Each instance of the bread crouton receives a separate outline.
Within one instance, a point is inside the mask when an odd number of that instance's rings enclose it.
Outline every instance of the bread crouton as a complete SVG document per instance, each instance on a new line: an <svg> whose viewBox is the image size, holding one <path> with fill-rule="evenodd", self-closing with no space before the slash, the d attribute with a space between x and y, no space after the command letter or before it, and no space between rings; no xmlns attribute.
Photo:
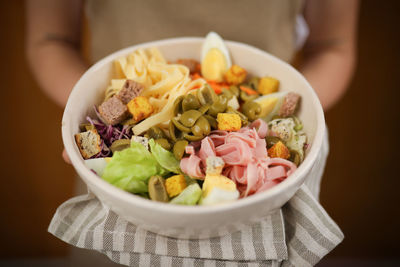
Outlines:
<svg viewBox="0 0 400 267"><path fill-rule="evenodd" d="M99 107L99 112L101 117L107 124L112 125L118 124L126 118L128 114L126 105L116 96L114 96L102 103Z"/></svg>
<svg viewBox="0 0 400 267"><path fill-rule="evenodd" d="M290 156L290 152L288 148L280 141L279 141L269 149L268 150L268 156L273 158L277 157L285 159L288 159Z"/></svg>
<svg viewBox="0 0 400 267"><path fill-rule="evenodd" d="M138 96L131 100L127 105L129 112L131 113L133 117L136 121L140 121L148 117L152 114L153 110L153 108L146 97L142 96Z"/></svg>
<svg viewBox="0 0 400 267"><path fill-rule="evenodd" d="M258 85L258 92L264 95L276 92L278 91L280 82L276 79L272 77L265 77L261 78Z"/></svg>
<svg viewBox="0 0 400 267"><path fill-rule="evenodd" d="M99 135L96 130L92 129L94 130L89 130L81 133L75 134L75 139L79 149L84 159L88 159L102 151L101 150L101 139Z"/></svg>
<svg viewBox="0 0 400 267"><path fill-rule="evenodd" d="M238 114L224 113L218 113L217 117L218 127L219 130L232 131L238 131L241 127L241 120L239 115Z"/></svg>
<svg viewBox="0 0 400 267"><path fill-rule="evenodd" d="M166 179L165 186L168 194L171 198L180 194L187 186L186 181L184 175L176 175Z"/></svg>
<svg viewBox="0 0 400 267"><path fill-rule="evenodd" d="M242 83L245 81L247 74L246 70L237 65L232 65L230 69L225 73L224 78L225 76L225 81L230 84L235 85Z"/></svg>
<svg viewBox="0 0 400 267"><path fill-rule="evenodd" d="M125 105L129 103L132 99L140 95L144 88L144 86L143 85L132 80L128 80L130 79L126 80L122 88L119 92L117 96Z"/></svg>

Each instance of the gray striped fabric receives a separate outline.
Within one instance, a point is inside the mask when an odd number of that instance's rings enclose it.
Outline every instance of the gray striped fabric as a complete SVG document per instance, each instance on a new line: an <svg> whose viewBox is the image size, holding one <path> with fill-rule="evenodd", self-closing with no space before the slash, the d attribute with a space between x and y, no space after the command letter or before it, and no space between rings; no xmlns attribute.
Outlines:
<svg viewBox="0 0 400 267"><path fill-rule="evenodd" d="M279 210L260 221L240 231L221 237L202 240L184 240L165 237L149 232L122 219L113 212L104 207L96 197L90 194L76 197L69 200L60 206L53 218L49 227L49 232L64 241L76 247L96 250L105 254L113 261L122 264L132 266L312 266L333 249L342 241L344 237L340 229L324 210L316 199L319 192L319 185L328 152L328 144L326 139L321 153L312 171L306 182L298 191L292 199Z"/></svg>

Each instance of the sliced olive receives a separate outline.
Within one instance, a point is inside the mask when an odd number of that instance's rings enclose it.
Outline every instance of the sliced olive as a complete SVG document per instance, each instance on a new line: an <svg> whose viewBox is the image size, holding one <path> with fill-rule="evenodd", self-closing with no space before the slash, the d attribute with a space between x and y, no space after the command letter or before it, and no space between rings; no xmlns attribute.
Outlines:
<svg viewBox="0 0 400 267"><path fill-rule="evenodd" d="M183 134L182 133L182 132L177 129L172 121L172 119L169 124L169 132L170 138L174 141L176 141L181 138Z"/></svg>
<svg viewBox="0 0 400 267"><path fill-rule="evenodd" d="M158 139L162 138L166 138L166 134L164 132L160 127L154 126L150 128L146 132L148 136L148 138Z"/></svg>
<svg viewBox="0 0 400 267"><path fill-rule="evenodd" d="M209 109L211 105L209 104L207 104L202 106L197 110L199 111L203 114L205 114Z"/></svg>
<svg viewBox="0 0 400 267"><path fill-rule="evenodd" d="M90 130L95 129L93 125L89 123L83 123L79 125L80 132L81 130L82 132Z"/></svg>
<svg viewBox="0 0 400 267"><path fill-rule="evenodd" d="M184 112L188 110L194 109L198 109L201 105L198 99L195 95L191 94L187 94L183 99L182 104L182 111Z"/></svg>
<svg viewBox="0 0 400 267"><path fill-rule="evenodd" d="M241 90L240 93L240 100L242 100L244 102L251 101L257 98L258 96L257 94L253 95L249 95L244 91Z"/></svg>
<svg viewBox="0 0 400 267"><path fill-rule="evenodd" d="M179 120L184 126L188 127L192 127L200 116L202 116L202 113L196 110L189 110L185 112L180 116Z"/></svg>
<svg viewBox="0 0 400 267"><path fill-rule="evenodd" d="M121 140L116 140L111 144L110 148L113 153L117 152L115 151L120 151L130 147L130 140L128 139L119 139Z"/></svg>
<svg viewBox="0 0 400 267"><path fill-rule="evenodd" d="M168 202L169 200L168 194L165 187L165 181L163 177L156 175L158 176L153 176L149 179L148 186L149 196L151 200L162 202Z"/></svg>
<svg viewBox="0 0 400 267"><path fill-rule="evenodd" d="M202 105L215 103L214 102L218 99L218 96L212 88L207 84L205 84L205 86L197 91L197 95L198 99Z"/></svg>
<svg viewBox="0 0 400 267"><path fill-rule="evenodd" d="M257 91L258 90L258 86L260 78L258 77L252 77L248 82L249 87L250 87L255 90Z"/></svg>
<svg viewBox="0 0 400 267"><path fill-rule="evenodd" d="M268 149L272 147L274 145L280 141L282 142L282 141L279 137L275 136L266 136L265 138L267 143L267 147Z"/></svg>
<svg viewBox="0 0 400 267"><path fill-rule="evenodd" d="M232 87L231 85L229 89L231 93L237 97L239 97L240 91L240 89L238 87L233 85Z"/></svg>
<svg viewBox="0 0 400 267"><path fill-rule="evenodd" d="M229 101L232 97L233 97L235 96L232 91L229 90L225 88L223 89L222 90L222 94L226 96Z"/></svg>
<svg viewBox="0 0 400 267"><path fill-rule="evenodd" d="M174 113L175 117L178 113L182 113L183 112L182 109L182 102L184 98L184 96L180 96L174 101L173 108Z"/></svg>
<svg viewBox="0 0 400 267"><path fill-rule="evenodd" d="M131 119L128 119L124 121L120 124L125 125L131 126L129 125L134 125L138 122L133 118L129 118Z"/></svg>
<svg viewBox="0 0 400 267"><path fill-rule="evenodd" d="M188 145L188 141L184 140L179 140L174 144L173 149L173 153L176 159L180 160L182 158L185 151L185 147Z"/></svg>
<svg viewBox="0 0 400 267"><path fill-rule="evenodd" d="M184 132L190 132L190 128L187 127L182 124L174 118L172 119L171 120L177 129Z"/></svg>
<svg viewBox="0 0 400 267"><path fill-rule="evenodd" d="M297 166L299 165L301 160L300 161L300 156L298 152L294 150L290 150L290 155L289 160L293 162Z"/></svg>
<svg viewBox="0 0 400 267"><path fill-rule="evenodd" d="M261 112L261 105L253 101L246 101L242 106L241 111L247 116L250 121L252 121L256 120L259 116Z"/></svg>
<svg viewBox="0 0 400 267"><path fill-rule="evenodd" d="M198 141L202 139L204 137L202 136L197 136L189 134L184 133L183 135L183 139L184 138L189 141Z"/></svg>
<svg viewBox="0 0 400 267"><path fill-rule="evenodd" d="M164 149L169 150L171 149L171 145L167 139L165 138L159 138L161 139L156 139L155 142L162 146Z"/></svg>
<svg viewBox="0 0 400 267"><path fill-rule="evenodd" d="M227 106L228 99L227 98L225 95L220 95L217 101L214 102L210 107L207 113L209 115L216 117L218 113L222 113L226 110Z"/></svg>
<svg viewBox="0 0 400 267"><path fill-rule="evenodd" d="M197 136L201 136L203 137L209 134L211 130L210 127L210 125L207 119L202 116L196 121L195 125L191 127L191 132L192 130L193 135Z"/></svg>
<svg viewBox="0 0 400 267"><path fill-rule="evenodd" d="M218 124L215 118L209 115L206 114L202 116L207 119L210 125L213 129L217 129L218 128Z"/></svg>

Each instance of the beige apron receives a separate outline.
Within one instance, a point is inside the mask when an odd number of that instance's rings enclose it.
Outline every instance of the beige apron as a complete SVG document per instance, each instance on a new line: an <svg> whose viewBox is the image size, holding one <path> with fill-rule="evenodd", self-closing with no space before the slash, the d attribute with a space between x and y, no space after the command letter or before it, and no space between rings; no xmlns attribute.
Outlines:
<svg viewBox="0 0 400 267"><path fill-rule="evenodd" d="M214 31L220 34L224 39L242 42L255 46L271 53L286 61L290 61L294 55L296 34L295 33L296 18L302 10L302 0L196 0L87 0L85 8L91 39L89 48L91 57L90 61L94 62L115 51L125 47L144 42L174 37L189 36L204 36L210 31Z"/></svg>

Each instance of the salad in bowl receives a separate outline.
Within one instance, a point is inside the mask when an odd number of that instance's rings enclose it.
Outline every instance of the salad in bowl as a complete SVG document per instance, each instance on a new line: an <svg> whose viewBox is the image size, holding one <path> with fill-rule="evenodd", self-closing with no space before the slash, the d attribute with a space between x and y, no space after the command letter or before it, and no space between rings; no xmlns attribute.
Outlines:
<svg viewBox="0 0 400 267"><path fill-rule="evenodd" d="M174 237L207 237L220 235L233 225L239 227L250 220L260 218L284 204L297 190L310 170L320 148L325 125L321 106L313 90L301 75L287 64L260 50L243 44L224 41L218 34L211 32L204 38L177 38L140 45L116 52L97 63L85 74L73 89L63 117L63 140L74 166L91 191L108 207L133 223L145 225L147 230ZM223 220L226 215L234 217L232 221Z"/></svg>

